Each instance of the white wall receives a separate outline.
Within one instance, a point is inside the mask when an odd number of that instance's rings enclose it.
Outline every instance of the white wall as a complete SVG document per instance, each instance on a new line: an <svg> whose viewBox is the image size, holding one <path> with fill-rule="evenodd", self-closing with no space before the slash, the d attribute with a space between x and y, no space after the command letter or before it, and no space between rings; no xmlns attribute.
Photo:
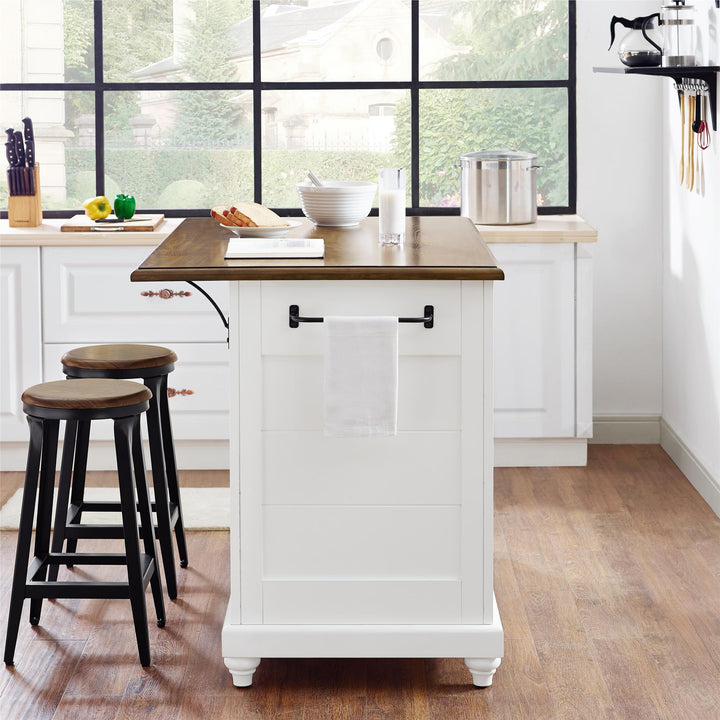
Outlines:
<svg viewBox="0 0 720 720"><path fill-rule="evenodd" d="M665 121L662 139L663 157L664 272L663 277L663 445L720 516L720 132L711 133L711 146L704 154L704 195L689 191L679 185L680 141L681 134L679 106L672 84L668 82L665 91L663 114ZM712 26L712 33L703 32L702 50L706 64L720 65L717 40L720 29L720 10L715 9L713 0L695 0L703 31Z"/></svg>
<svg viewBox="0 0 720 720"><path fill-rule="evenodd" d="M669 81L663 78L594 73L593 66L621 67L615 48L608 53L610 20L614 14L630 18L658 11L658 2L618 0L577 0L578 213L600 232L597 245L592 248L594 259L594 416L660 416L662 409L662 162L662 84ZM617 43L627 30L619 27Z"/></svg>

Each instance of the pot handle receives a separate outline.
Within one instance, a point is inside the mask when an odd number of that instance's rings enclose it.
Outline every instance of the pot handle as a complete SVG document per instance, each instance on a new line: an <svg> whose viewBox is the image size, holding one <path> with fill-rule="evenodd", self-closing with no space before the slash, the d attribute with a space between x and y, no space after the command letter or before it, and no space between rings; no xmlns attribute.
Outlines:
<svg viewBox="0 0 720 720"><path fill-rule="evenodd" d="M528 171L530 169L540 169L544 167L545 166L539 165L531 165L528 169L527 167Z"/></svg>

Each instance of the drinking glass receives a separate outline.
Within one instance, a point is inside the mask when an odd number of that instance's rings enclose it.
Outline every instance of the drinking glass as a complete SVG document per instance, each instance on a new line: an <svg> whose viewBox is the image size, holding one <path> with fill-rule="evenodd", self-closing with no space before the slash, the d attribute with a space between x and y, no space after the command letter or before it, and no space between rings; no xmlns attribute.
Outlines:
<svg viewBox="0 0 720 720"><path fill-rule="evenodd" d="M405 189L406 177L404 168L384 168L379 170L379 240L381 244L396 245L403 244L405 237Z"/></svg>

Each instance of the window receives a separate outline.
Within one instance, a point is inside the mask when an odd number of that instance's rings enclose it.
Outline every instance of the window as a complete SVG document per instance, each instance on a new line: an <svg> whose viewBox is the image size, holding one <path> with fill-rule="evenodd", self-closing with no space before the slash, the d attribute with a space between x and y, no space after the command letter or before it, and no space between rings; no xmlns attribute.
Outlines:
<svg viewBox="0 0 720 720"><path fill-rule="evenodd" d="M574 213L576 189L575 126L575 4L574 0L223 0L4 0L3 25L13 29L0 49L0 121L18 130L25 115L33 118L45 215L62 217L81 211L83 200L96 194L133 193L142 211L164 211L168 216L203 215L211 205L250 198L288 214L301 214L295 186L310 168L324 179L376 179L379 167L403 166L408 169L408 208L418 214L459 213L459 156L485 148L509 147L538 154L539 213ZM7 187L0 183L0 208L7 217Z"/></svg>

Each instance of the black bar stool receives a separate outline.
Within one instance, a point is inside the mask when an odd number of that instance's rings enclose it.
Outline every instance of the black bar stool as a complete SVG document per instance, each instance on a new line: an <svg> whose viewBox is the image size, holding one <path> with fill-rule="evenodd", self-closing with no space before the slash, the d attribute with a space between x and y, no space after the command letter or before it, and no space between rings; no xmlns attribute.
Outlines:
<svg viewBox="0 0 720 720"><path fill-rule="evenodd" d="M173 369L178 356L172 350L159 346L139 344L110 344L80 347L67 352L61 359L64 374L70 378L88 378L141 379L153 394L147 414L148 435L155 501L152 505L157 521L156 530L162 556L168 594L171 599L177 598L177 581L174 560L172 534L174 529L181 567L188 567L188 558L167 393L168 375ZM74 476L70 506L67 512L58 507L53 538L53 551L60 551L66 537L68 552L75 552L79 537L119 538L120 526L81 526L82 513L86 511L119 512L119 503L85 502L84 495L86 457L82 457L82 470ZM78 435L86 440L90 426L79 422Z"/></svg>
<svg viewBox="0 0 720 720"><path fill-rule="evenodd" d="M148 410L151 391L139 383L109 379L57 381L31 386L21 395L30 428L30 439L19 527L4 658L6 664L12 665L24 598L30 598L30 624L39 624L43 598L126 598L130 600L140 659L143 666L151 665L145 594L146 585L151 584L158 625L165 626L165 616L163 596L155 549L154 531L140 435L140 415ZM99 419L113 419L122 519L122 536L126 553L102 553L50 552L51 520L59 422L66 420L57 502L67 504L75 462L87 454L86 440L77 434L78 425ZM55 569L55 579L58 565L127 565L127 582L59 581L47 578L48 569ZM38 501L35 542L32 562L29 557L36 497ZM138 529L138 509L140 515L144 552L140 552Z"/></svg>

